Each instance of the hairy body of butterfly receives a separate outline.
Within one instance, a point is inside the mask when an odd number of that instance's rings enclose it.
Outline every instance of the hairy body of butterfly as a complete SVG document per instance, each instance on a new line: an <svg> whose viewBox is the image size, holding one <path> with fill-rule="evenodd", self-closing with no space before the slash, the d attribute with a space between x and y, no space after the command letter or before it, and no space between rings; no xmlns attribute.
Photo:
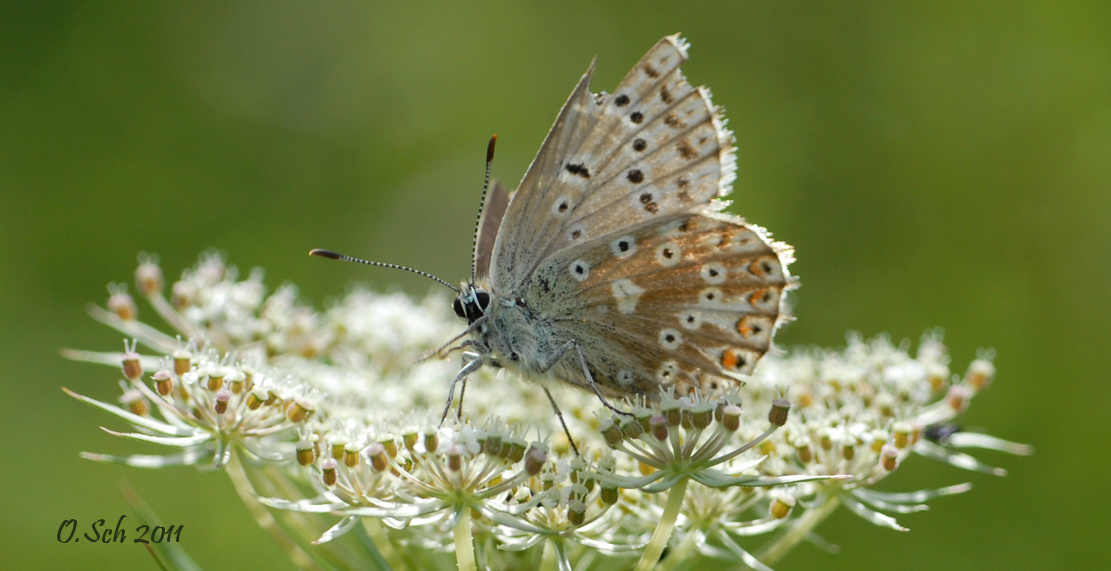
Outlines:
<svg viewBox="0 0 1111 571"><path fill-rule="evenodd" d="M743 379L770 348L774 332L784 319L783 295L794 283L786 268L793 258L789 245L772 241L763 229L720 211L728 204L717 199L729 193L735 170L733 140L704 88L693 88L679 71L688 45L677 36L666 37L650 50L611 94L591 94L588 88L593 64L573 91L516 192L511 197L496 183L487 195L476 234L472 280L464 285L453 305L457 314L469 320L468 362L455 378L457 383L482 366L501 366L542 383L553 379L596 392L599 396L659 398L660 387L673 387L679 395L695 390L712 391Z"/></svg>

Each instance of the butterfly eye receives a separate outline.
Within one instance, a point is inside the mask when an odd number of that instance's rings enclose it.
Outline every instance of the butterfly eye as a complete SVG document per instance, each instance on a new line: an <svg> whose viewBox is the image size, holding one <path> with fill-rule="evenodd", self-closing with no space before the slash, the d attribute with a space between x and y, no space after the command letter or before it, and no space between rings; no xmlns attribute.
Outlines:
<svg viewBox="0 0 1111 571"><path fill-rule="evenodd" d="M485 311L489 305L490 301L490 296L488 292L481 290L476 290L475 297L479 307L481 310Z"/></svg>
<svg viewBox="0 0 1111 571"><path fill-rule="evenodd" d="M453 309L456 314L460 317L466 317L463 305L458 296L453 303Z"/></svg>

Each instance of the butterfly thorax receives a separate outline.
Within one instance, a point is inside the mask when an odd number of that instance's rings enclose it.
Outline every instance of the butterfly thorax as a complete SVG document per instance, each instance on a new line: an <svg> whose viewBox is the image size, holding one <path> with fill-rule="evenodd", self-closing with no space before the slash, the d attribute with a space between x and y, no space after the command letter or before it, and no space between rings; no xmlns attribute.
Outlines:
<svg viewBox="0 0 1111 571"><path fill-rule="evenodd" d="M488 284L480 283L463 283L453 305L453 309L458 316L466 319L473 328L471 336L475 348L490 364L507 367L526 374L543 372L551 364L544 358L551 353L552 336L550 324L538 317L521 297L513 296L491 295Z"/></svg>
<svg viewBox="0 0 1111 571"><path fill-rule="evenodd" d="M569 379L563 370L571 355L565 352L560 359L561 348L569 339L559 335L553 326L553 321L532 307L522 298L515 296L503 296L493 293L485 315L486 319L475 331L474 340L488 350L490 357L502 366L535 381L549 374L578 385L583 381Z"/></svg>

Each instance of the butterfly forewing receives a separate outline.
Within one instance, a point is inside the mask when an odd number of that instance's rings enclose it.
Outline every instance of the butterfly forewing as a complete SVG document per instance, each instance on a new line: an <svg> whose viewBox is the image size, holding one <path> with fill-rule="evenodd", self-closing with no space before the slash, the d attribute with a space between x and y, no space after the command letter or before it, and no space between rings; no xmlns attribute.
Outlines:
<svg viewBox="0 0 1111 571"><path fill-rule="evenodd" d="M686 58L686 44L675 35L662 40L639 61L612 94L591 95L586 87L591 72L587 73L569 99L520 186L506 218L525 222L506 228L495 264L506 268L505 280L516 278L518 286L544 258L566 246L596 237L607 229L676 212L698 208L726 191L733 178L732 136L722 128L706 91L690 86L678 68Z"/></svg>
<svg viewBox="0 0 1111 571"><path fill-rule="evenodd" d="M491 261L491 277L494 287L509 291L517 289L535 266L541 245L557 232L559 219L569 207L569 203L554 204L553 186L561 168L562 157L576 148L594 121L591 117L594 104L588 85L593 68L593 63L565 104L518 188L512 195L501 227L498 232Z"/></svg>

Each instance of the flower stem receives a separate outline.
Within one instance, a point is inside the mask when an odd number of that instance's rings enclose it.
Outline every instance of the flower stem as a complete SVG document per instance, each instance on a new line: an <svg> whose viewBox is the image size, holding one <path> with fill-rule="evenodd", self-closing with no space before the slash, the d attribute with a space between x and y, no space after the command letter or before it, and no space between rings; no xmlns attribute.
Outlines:
<svg viewBox="0 0 1111 571"><path fill-rule="evenodd" d="M460 519L454 530L455 549L458 571L477 571L473 542L470 507L463 507Z"/></svg>
<svg viewBox="0 0 1111 571"><path fill-rule="evenodd" d="M835 494L825 494L825 501L818 506L807 510L794 523L784 535L761 550L757 557L762 562L768 565L773 565L791 550L822 522L832 514L840 505L840 498Z"/></svg>
<svg viewBox="0 0 1111 571"><path fill-rule="evenodd" d="M390 542L385 528L378 519L367 517L363 517L361 521L368 536L372 541L382 557L392 569L403 569L407 566L394 547Z"/></svg>
<svg viewBox="0 0 1111 571"><path fill-rule="evenodd" d="M665 547L669 540L684 500L686 487L690 481L686 478L682 478L674 485L668 493L668 498L665 509L648 545L637 565L636 571L647 571L655 568Z"/></svg>
<svg viewBox="0 0 1111 571"><path fill-rule="evenodd" d="M558 567L556 561L556 549L554 544L554 540L548 540L544 542L541 560L539 566L539 571L555 571Z"/></svg>
<svg viewBox="0 0 1111 571"><path fill-rule="evenodd" d="M224 469L241 499L252 515L257 523L278 545L282 549L293 564L300 569L319 569L318 564L294 542L290 538L263 505L258 502L256 493L245 471L242 463L236 451L232 450L229 460Z"/></svg>
<svg viewBox="0 0 1111 571"><path fill-rule="evenodd" d="M697 558L699 554L695 552L697 545L692 534L687 534L679 544L674 546L668 551L668 555L664 560L659 562L655 569L657 571L671 571L682 566L688 565L692 558Z"/></svg>

